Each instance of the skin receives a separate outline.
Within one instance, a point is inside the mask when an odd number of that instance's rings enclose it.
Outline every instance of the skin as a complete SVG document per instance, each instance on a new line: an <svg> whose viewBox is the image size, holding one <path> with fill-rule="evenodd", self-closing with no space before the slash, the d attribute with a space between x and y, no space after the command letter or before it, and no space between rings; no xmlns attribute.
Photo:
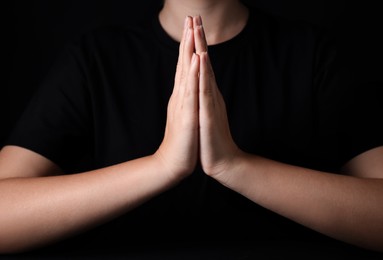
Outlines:
<svg viewBox="0 0 383 260"><path fill-rule="evenodd" d="M214 45L229 40L243 29L246 24L248 16L248 9L238 1L234 0L191 0L165 0L164 6L159 15L160 22L165 31L174 39L178 41L181 41L182 23L185 16L199 16L204 17L204 27L206 39L208 45Z"/></svg>
<svg viewBox="0 0 383 260"><path fill-rule="evenodd" d="M236 35L246 22L247 10L235 0L194 0L167 0L160 16L160 23L173 38L180 39L180 49L173 93L169 101L166 129L163 141L157 151L152 155L94 171L64 176L56 165L40 155L20 147L5 146L0 153L0 253L18 252L41 246L86 230L123 214L174 185L192 173L198 161L207 175L258 204L306 226L327 235L361 247L383 251L383 147L372 149L350 160L344 167L345 175L337 175L284 164L241 151L231 137L224 100L217 86L207 51L207 45L218 43ZM183 18L187 15L197 13L206 18L203 27L201 16ZM215 21L237 25L226 28ZM178 27L183 24L183 31Z"/></svg>

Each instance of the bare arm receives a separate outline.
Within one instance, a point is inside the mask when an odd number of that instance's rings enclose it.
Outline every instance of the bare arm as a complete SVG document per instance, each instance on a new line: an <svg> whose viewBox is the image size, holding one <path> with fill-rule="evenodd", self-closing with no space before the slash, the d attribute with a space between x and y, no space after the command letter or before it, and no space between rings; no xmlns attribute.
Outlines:
<svg viewBox="0 0 383 260"><path fill-rule="evenodd" d="M177 182L153 156L149 156L114 166L85 173L59 176L35 177L21 177L5 178L0 181L0 252L4 253L18 251L40 246L90 228L116 217L140 204ZM34 153L19 147L9 147L2 149L0 158L12 159L19 164L24 165L27 160L32 161L37 164L44 164L47 173L55 168L54 164ZM21 170L22 166L9 167L7 162L0 164L0 170L9 174L14 169Z"/></svg>
<svg viewBox="0 0 383 260"><path fill-rule="evenodd" d="M197 51L201 53L200 74L200 156L202 167L207 174L226 186L268 209L331 237L366 248L383 251L383 147L377 148L360 155L349 162L344 169L350 176L327 173L281 163L240 151L232 139L227 119L225 105L214 78L214 74L205 47L203 33L197 33L195 38Z"/></svg>
<svg viewBox="0 0 383 260"><path fill-rule="evenodd" d="M168 104L167 120L164 138L158 150L152 155L105 168L82 173L67 175L62 175L58 167L47 159L31 151L16 146L7 146L0 153L0 253L6 253L22 251L47 244L83 231L119 216L175 184L194 170L197 161L198 151L198 80L199 60L197 56L193 55L194 47L194 40L192 28L192 21L189 16L185 21L185 27L183 37L180 46L180 51L173 93Z"/></svg>
<svg viewBox="0 0 383 260"><path fill-rule="evenodd" d="M317 231L332 237L361 247L383 251L383 166L380 162L380 170L374 174L375 178L367 178L334 174L284 164L253 155L238 153L241 154L224 167L222 171L210 172L211 176L230 188L247 197L253 201L277 213ZM368 152L375 157L378 153L383 163L383 147Z"/></svg>

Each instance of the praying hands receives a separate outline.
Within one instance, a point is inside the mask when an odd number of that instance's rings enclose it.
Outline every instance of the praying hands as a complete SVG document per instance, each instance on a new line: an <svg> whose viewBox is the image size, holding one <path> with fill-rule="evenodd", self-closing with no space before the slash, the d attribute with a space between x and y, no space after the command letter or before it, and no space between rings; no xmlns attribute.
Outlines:
<svg viewBox="0 0 383 260"><path fill-rule="evenodd" d="M231 137L224 100L217 86L207 50L207 45L201 17L187 17L185 20L183 36L180 46L179 57L175 79L174 89L168 105L168 114L164 140L156 153L157 157L164 163L165 167L178 176L184 176L192 173L199 158L203 169L208 175L216 175L231 165L236 156L240 151Z"/></svg>

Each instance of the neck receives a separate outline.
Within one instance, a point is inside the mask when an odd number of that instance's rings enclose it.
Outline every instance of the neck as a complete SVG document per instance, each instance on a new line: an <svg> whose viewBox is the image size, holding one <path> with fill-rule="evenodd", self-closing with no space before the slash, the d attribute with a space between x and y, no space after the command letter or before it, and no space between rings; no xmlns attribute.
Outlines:
<svg viewBox="0 0 383 260"><path fill-rule="evenodd" d="M208 44L209 45L217 44L228 40L240 33L246 24L248 16L248 9L238 0L166 0L164 6L159 15L159 18L161 25L168 34L176 41L180 41L182 34L184 18L187 16L201 15Z"/></svg>

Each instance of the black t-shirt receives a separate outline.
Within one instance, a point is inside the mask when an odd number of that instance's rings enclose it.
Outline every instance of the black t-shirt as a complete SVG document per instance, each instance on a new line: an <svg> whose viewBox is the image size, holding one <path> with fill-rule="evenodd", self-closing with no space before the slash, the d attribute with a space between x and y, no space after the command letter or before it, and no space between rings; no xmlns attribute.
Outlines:
<svg viewBox="0 0 383 260"><path fill-rule="evenodd" d="M226 102L231 131L235 141L244 151L291 164L338 173L341 166L353 157L369 149L383 144L376 122L372 99L363 98L337 60L332 40L318 28L302 22L290 22L269 16L253 8L246 26L237 36L226 42L208 47L219 87ZM89 33L66 48L50 71L6 144L28 148L52 160L69 174L108 166L154 153L161 143L164 133L168 100L172 92L179 45L167 35L156 18L136 26L108 28ZM267 210L226 188L207 176L198 167L194 173L177 186L121 217L89 232L59 244L65 250L85 248L129 248L132 242L145 243L196 241L247 241L271 245L277 241L309 241L317 238L323 243L326 238Z"/></svg>

